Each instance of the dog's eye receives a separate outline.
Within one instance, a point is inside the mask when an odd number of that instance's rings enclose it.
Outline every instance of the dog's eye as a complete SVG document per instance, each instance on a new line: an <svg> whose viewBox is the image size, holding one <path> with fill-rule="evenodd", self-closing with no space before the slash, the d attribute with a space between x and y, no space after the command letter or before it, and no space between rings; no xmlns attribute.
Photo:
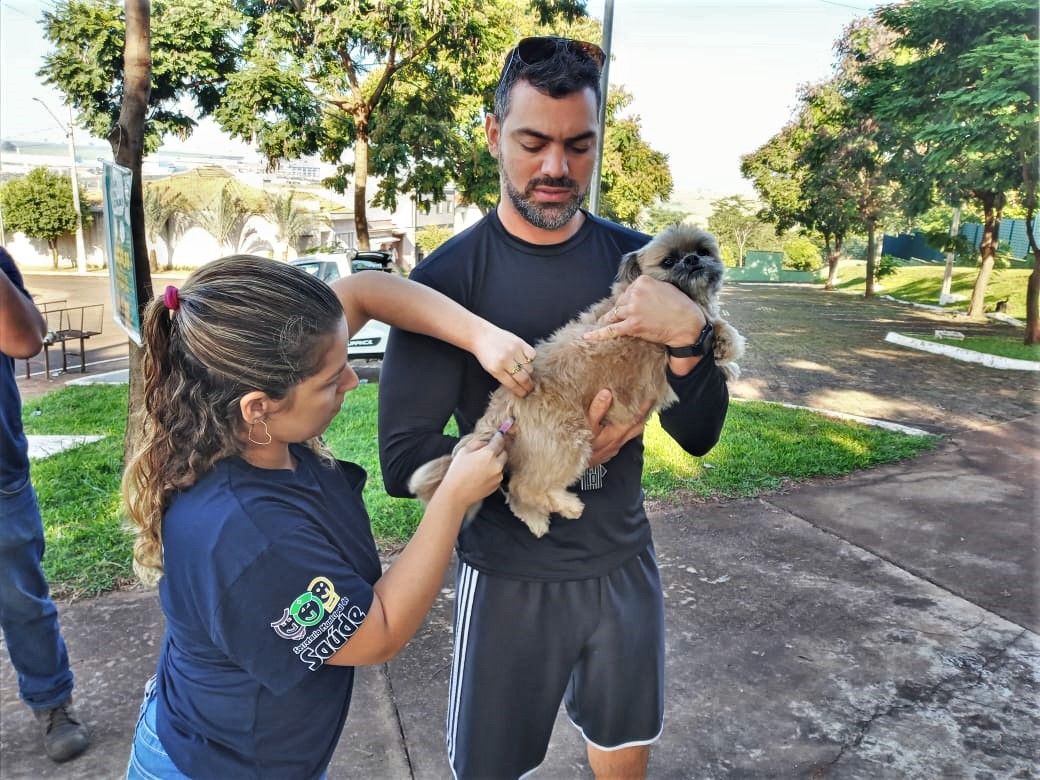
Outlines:
<svg viewBox="0 0 1040 780"><path fill-rule="evenodd" d="M661 261L662 267L667 268L671 268L678 262L678 258L670 255L666 257Z"/></svg>

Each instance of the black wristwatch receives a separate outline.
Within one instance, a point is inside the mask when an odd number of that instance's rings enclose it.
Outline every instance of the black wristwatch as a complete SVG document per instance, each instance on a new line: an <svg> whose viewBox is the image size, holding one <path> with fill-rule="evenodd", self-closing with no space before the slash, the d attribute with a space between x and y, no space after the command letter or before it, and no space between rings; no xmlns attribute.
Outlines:
<svg viewBox="0 0 1040 780"><path fill-rule="evenodd" d="M712 349L713 343L714 329L711 323L707 321L696 342L688 346L676 347L666 347L668 355L674 357L687 357L702 356L708 353Z"/></svg>

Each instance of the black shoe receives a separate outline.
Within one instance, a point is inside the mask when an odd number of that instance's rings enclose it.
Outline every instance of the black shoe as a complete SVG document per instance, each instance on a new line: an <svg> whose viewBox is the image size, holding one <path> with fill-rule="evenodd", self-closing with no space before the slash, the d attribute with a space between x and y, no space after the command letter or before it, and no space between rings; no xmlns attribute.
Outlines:
<svg viewBox="0 0 1040 780"><path fill-rule="evenodd" d="M88 730L74 715L71 698L55 708L34 711L35 717L45 728L44 739L45 751L49 758L56 762L63 762L72 759L85 751L90 743Z"/></svg>

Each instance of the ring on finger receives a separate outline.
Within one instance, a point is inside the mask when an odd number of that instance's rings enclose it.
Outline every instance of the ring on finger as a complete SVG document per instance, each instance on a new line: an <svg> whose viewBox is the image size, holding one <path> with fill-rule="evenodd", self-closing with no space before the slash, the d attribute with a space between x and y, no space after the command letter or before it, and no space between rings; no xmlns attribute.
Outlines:
<svg viewBox="0 0 1040 780"><path fill-rule="evenodd" d="M615 306L612 311L612 315L613 319L618 320L622 319L620 318L618 306Z"/></svg>
<svg viewBox="0 0 1040 780"><path fill-rule="evenodd" d="M511 376L512 376L518 373L523 369L523 365L519 363L515 363L513 368L507 372Z"/></svg>

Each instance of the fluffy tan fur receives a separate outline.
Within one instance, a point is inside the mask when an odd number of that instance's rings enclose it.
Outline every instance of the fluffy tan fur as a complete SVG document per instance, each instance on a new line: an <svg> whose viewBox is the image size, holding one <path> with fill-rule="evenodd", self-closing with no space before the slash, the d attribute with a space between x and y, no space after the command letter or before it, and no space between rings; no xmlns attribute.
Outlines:
<svg viewBox="0 0 1040 780"><path fill-rule="evenodd" d="M715 329L714 353L716 362L730 380L740 374L735 362L743 352L744 338L720 317L718 298L724 271L713 236L690 226L676 225L661 233L641 249L624 256L612 293L539 344L532 369L536 389L521 399L503 387L493 393L486 412L460 446L474 436L487 439L509 418L515 422L506 437L509 474L507 501L512 512L539 538L549 530L551 512L573 520L581 516L585 504L567 488L578 480L588 465L593 437L585 414L598 390L609 388L614 398L607 418L620 426L634 423L649 403L653 412L677 401L666 379L668 357L664 346L627 336L599 341L582 340L583 334L597 327L597 320L614 308L618 296L642 273L673 284L702 306ZM451 455L425 463L413 475L408 485L414 494L427 503L446 472ZM470 516L480 507L471 507Z"/></svg>

